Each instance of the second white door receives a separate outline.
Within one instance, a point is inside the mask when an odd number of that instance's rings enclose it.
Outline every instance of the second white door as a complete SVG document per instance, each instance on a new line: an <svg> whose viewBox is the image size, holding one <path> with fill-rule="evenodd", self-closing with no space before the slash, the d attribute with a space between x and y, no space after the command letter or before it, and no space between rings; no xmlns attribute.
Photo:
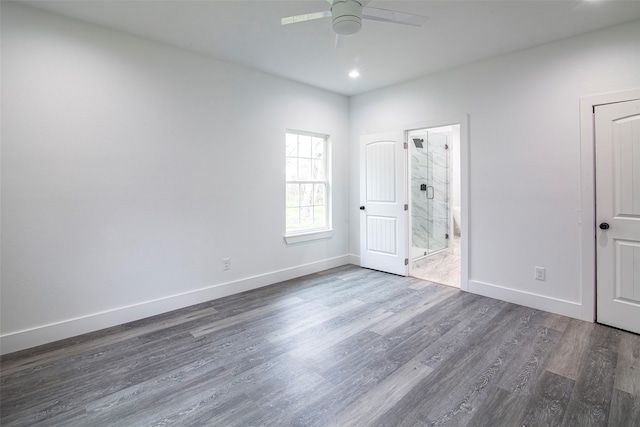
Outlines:
<svg viewBox="0 0 640 427"><path fill-rule="evenodd" d="M597 106L595 110L596 182L596 196L597 318L598 322L640 334L640 100Z"/></svg>

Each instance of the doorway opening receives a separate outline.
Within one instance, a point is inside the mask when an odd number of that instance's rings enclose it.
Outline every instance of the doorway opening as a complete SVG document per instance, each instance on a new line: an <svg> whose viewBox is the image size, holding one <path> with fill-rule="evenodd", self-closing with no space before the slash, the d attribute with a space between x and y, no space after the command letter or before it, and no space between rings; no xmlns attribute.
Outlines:
<svg viewBox="0 0 640 427"><path fill-rule="evenodd" d="M424 280L456 287L461 287L461 197L460 124L452 125L410 130L408 134L410 157L409 165L410 229L409 235L410 245L410 275Z"/></svg>

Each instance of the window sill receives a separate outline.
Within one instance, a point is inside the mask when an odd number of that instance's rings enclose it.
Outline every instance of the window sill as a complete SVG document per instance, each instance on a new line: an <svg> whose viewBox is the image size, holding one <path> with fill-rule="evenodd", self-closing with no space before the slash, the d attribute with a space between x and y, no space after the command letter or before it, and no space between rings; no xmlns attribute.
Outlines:
<svg viewBox="0 0 640 427"><path fill-rule="evenodd" d="M284 237L286 244L292 244L304 242L329 238L333 237L333 232L334 231L331 229L326 230L303 232L296 234L285 235Z"/></svg>

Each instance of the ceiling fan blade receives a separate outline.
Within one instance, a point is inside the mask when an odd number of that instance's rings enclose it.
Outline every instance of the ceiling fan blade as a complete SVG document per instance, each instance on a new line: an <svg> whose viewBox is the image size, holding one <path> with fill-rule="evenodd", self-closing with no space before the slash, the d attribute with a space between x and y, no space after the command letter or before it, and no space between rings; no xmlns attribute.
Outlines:
<svg viewBox="0 0 640 427"><path fill-rule="evenodd" d="M345 47L345 41L346 37L338 34L337 33L335 37L334 48L339 49L341 49Z"/></svg>
<svg viewBox="0 0 640 427"><path fill-rule="evenodd" d="M364 7L362 13L363 18L377 21L397 23L414 26L422 26L428 18L423 16L397 11L383 9L368 7Z"/></svg>
<svg viewBox="0 0 640 427"><path fill-rule="evenodd" d="M281 18L281 25L285 25L313 20L319 19L332 16L331 11L325 11L321 12L318 12L299 15Z"/></svg>

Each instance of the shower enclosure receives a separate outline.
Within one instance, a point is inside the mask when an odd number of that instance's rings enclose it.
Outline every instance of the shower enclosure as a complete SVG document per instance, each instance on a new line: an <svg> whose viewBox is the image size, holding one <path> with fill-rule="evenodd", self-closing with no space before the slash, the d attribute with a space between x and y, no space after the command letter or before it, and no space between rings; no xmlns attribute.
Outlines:
<svg viewBox="0 0 640 427"><path fill-rule="evenodd" d="M413 144L411 158L412 247L412 262L419 259L444 250L450 248L449 175L450 132L439 133L428 130L420 130L409 132L409 142Z"/></svg>

